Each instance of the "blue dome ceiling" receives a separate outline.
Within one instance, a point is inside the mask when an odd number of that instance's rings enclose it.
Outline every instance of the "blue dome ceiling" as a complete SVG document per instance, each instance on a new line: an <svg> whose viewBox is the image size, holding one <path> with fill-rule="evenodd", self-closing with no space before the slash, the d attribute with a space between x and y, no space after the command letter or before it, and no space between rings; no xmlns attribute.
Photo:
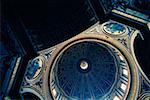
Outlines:
<svg viewBox="0 0 150 100"><path fill-rule="evenodd" d="M54 73L56 81L57 86L60 91L60 93L64 94L67 97L77 99L93 99L91 98L99 99L101 98L111 90L115 81L117 69L116 64L116 60L108 47L105 45L94 42L80 42L82 43L78 43L70 47L62 53L58 60L57 59L56 65L54 69L56 69L56 72Z"/></svg>

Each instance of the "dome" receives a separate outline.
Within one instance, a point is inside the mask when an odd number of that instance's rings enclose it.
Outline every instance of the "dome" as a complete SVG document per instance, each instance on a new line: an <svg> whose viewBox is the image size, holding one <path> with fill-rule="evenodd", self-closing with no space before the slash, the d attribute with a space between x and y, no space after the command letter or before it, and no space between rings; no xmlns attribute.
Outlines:
<svg viewBox="0 0 150 100"><path fill-rule="evenodd" d="M117 65L117 60L111 49L106 45L92 41L83 41L85 42L80 42L73 45L68 48L60 55L55 64L52 72L53 77L52 81L55 80L55 89L52 90L52 94L55 96L59 93L63 95L63 97L70 99L101 99L109 95L110 91L111 92L117 78L117 74L118 70Z"/></svg>

